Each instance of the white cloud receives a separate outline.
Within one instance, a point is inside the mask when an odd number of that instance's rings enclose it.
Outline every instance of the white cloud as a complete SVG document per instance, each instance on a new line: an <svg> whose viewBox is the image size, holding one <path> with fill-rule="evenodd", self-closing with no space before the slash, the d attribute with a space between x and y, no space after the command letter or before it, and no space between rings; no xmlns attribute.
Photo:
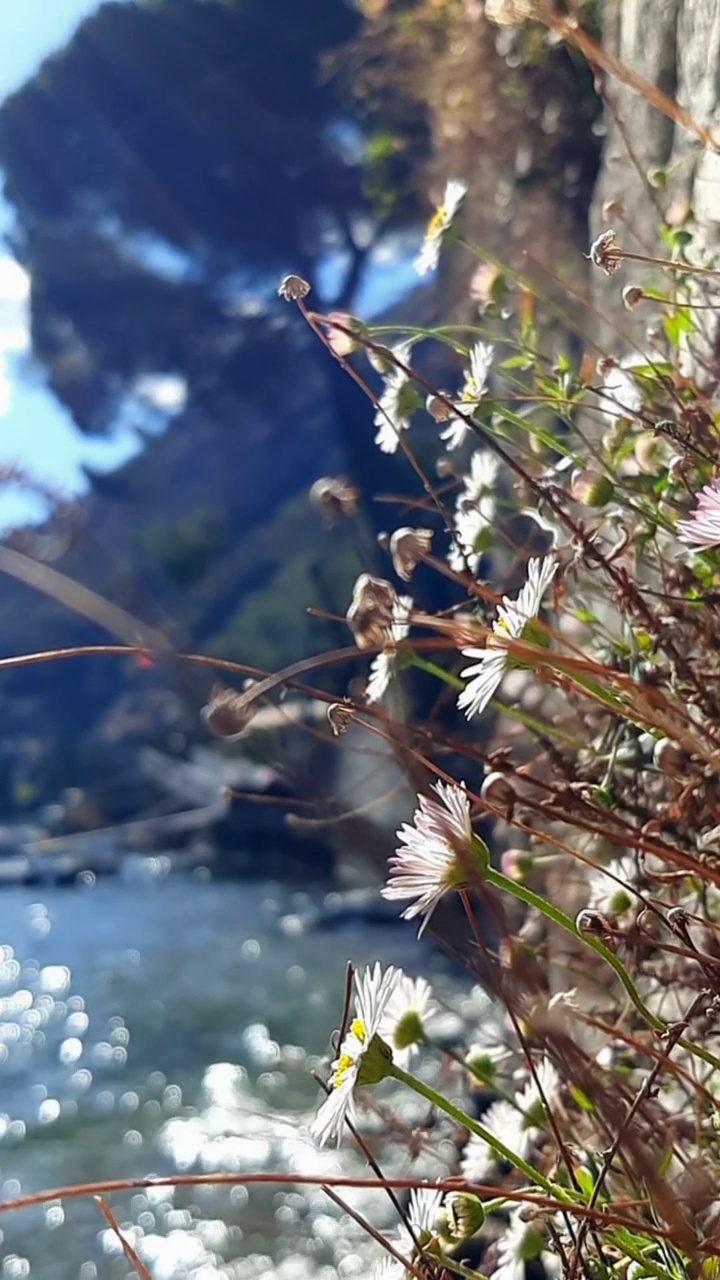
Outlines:
<svg viewBox="0 0 720 1280"><path fill-rule="evenodd" d="M140 377L136 380L134 388L136 395L155 409L168 414L173 415L182 411L187 401L187 385L185 379L177 375L165 374L147 374Z"/></svg>
<svg viewBox="0 0 720 1280"><path fill-rule="evenodd" d="M8 353L19 353L27 351L30 345L29 327L30 278L24 268L11 257L7 255L0 257L0 417L5 416L9 410L12 390L12 368L6 357Z"/></svg>

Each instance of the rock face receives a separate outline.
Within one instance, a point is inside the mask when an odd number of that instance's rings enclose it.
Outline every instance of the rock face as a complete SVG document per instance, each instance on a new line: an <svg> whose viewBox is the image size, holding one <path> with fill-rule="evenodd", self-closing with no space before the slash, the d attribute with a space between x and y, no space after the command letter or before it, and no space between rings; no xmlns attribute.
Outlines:
<svg viewBox="0 0 720 1280"><path fill-rule="evenodd" d="M606 138L592 211L592 236L613 225L623 246L636 252L653 253L661 248L657 225L664 216L677 223L689 205L694 212L692 259L699 262L720 250L720 153L700 138L653 107L636 92L613 77L606 78ZM720 0L605 0L603 7L603 42L607 51L687 109L700 125L708 127L720 140ZM649 313L641 307L631 314L621 306L621 289L627 284L649 282L648 267L628 262L620 275L608 278L595 271L592 277L594 300L603 317L599 322L599 340L607 350L616 350L630 342L643 346ZM706 356L717 357L717 325L705 336ZM667 185L657 187L650 178L656 169L667 171ZM602 214L607 201L621 201L623 213ZM660 286L667 285L667 277L660 278Z"/></svg>

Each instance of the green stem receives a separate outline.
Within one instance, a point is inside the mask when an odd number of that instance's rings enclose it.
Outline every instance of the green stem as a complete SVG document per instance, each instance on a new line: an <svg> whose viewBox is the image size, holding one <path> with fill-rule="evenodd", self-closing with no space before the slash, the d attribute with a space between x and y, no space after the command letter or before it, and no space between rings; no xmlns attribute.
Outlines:
<svg viewBox="0 0 720 1280"><path fill-rule="evenodd" d="M654 1029L661 1034L669 1029L669 1024L653 1014L638 993L632 980L621 960L598 938L590 934L580 932L575 922L559 908L523 884L512 880L489 865L484 874L485 881L497 888L506 891L541 913L573 936L580 939L603 958L616 974L635 1008ZM720 1059L704 1048L683 1037L678 1041L684 1048L716 1069L720 1069Z"/></svg>
<svg viewBox="0 0 720 1280"><path fill-rule="evenodd" d="M410 663L417 668L437 677L439 679L457 689L462 690L465 686L465 681L458 676L448 671L438 664L414 652L409 655Z"/></svg>
<svg viewBox="0 0 720 1280"><path fill-rule="evenodd" d="M555 1186L528 1162L505 1146L503 1142L481 1124L422 1080L393 1063L388 1073L412 1089L426 1100L485 1141L491 1149L522 1172L531 1182L540 1187L549 1195L556 1198L566 1198L563 1190Z"/></svg>

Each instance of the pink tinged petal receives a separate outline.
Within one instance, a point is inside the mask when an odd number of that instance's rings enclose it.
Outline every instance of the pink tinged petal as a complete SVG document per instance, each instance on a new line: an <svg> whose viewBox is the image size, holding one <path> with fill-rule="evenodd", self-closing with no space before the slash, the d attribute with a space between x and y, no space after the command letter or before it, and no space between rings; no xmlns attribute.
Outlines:
<svg viewBox="0 0 720 1280"><path fill-rule="evenodd" d="M676 531L680 539L690 544L711 547L720 544L720 477L716 477L702 489L698 497L696 509L691 517L677 522Z"/></svg>

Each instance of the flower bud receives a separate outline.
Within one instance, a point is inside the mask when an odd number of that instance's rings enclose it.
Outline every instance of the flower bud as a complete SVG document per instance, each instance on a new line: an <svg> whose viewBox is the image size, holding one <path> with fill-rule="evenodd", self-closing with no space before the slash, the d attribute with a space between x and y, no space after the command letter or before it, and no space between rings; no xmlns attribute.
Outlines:
<svg viewBox="0 0 720 1280"><path fill-rule="evenodd" d="M246 693L239 693L235 690L216 684L212 689L209 701L201 710L202 719L214 735L228 741L234 741L241 736L253 718L257 710L257 702Z"/></svg>
<svg viewBox="0 0 720 1280"><path fill-rule="evenodd" d="M624 307L630 311L635 309L642 301L645 296L643 289L637 285L626 285L622 291L622 299Z"/></svg>
<svg viewBox="0 0 720 1280"><path fill-rule="evenodd" d="M506 806L512 804L516 798L515 790L504 774L496 771L487 775L483 781L480 794L482 800L497 806Z"/></svg>
<svg viewBox="0 0 720 1280"><path fill-rule="evenodd" d="M481 1200L476 1196L466 1192L450 1192L446 1197L444 1203L447 1225L447 1237L454 1242L461 1242L469 1239L478 1232L485 1222L485 1212Z"/></svg>
<svg viewBox="0 0 720 1280"><path fill-rule="evenodd" d="M612 500L615 491L612 480L603 472L596 468L587 468L574 474L571 485L571 490L574 498L585 505L599 508L604 506Z"/></svg>
<svg viewBox="0 0 720 1280"><path fill-rule="evenodd" d="M346 330L360 330L360 323L351 314L339 312L330 312L327 317L328 340L331 348L336 355L345 356L359 349L361 343Z"/></svg>
<svg viewBox="0 0 720 1280"><path fill-rule="evenodd" d="M509 879L520 883L524 881L533 869L533 857L527 850L517 849L511 849L503 852L501 856L501 870Z"/></svg>
<svg viewBox="0 0 720 1280"><path fill-rule="evenodd" d="M653 763L659 771L670 776L678 775L687 765L687 756L678 744L665 737L655 742L653 753Z"/></svg>
<svg viewBox="0 0 720 1280"><path fill-rule="evenodd" d="M282 280L278 290L278 295L286 301L297 301L306 297L309 293L311 289L311 284L297 274L288 274Z"/></svg>
<svg viewBox="0 0 720 1280"><path fill-rule="evenodd" d="M618 199L609 199L603 203L601 212L604 220L608 221L615 218L623 218L625 211L623 202Z"/></svg>
<svg viewBox="0 0 720 1280"><path fill-rule="evenodd" d="M436 394L430 394L426 399L425 406L428 413L434 421L440 423L449 420L453 415L453 410L451 405L447 399Z"/></svg>

